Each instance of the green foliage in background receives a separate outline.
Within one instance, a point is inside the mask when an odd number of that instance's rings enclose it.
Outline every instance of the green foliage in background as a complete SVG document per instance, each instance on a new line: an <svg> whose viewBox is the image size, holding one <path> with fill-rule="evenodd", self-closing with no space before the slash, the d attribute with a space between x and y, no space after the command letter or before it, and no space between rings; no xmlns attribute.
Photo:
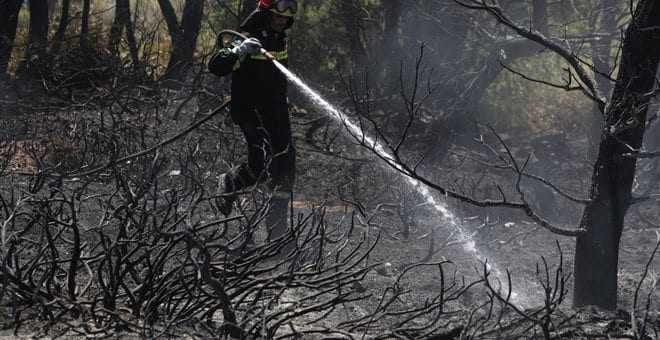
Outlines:
<svg viewBox="0 0 660 340"><path fill-rule="evenodd" d="M489 89L483 102L481 119L494 125L500 130L505 130L509 128L526 130L533 134L558 133L583 129L589 115L593 115L592 102L579 91L568 91L539 83L533 82L511 72L503 72ZM508 66L516 71L536 79L559 85L566 85L567 73L568 66L557 56L549 53L545 53L538 56L517 61ZM575 86L574 81L570 86Z"/></svg>
<svg viewBox="0 0 660 340"><path fill-rule="evenodd" d="M358 74L367 70L372 74L374 89L383 95L398 95L399 68L402 64L409 73L422 43L426 46L424 62L436 85L435 97L430 100L430 114L439 116L451 110L452 101L481 69L497 40L515 36L485 15L458 8L451 3L426 0L412 3L402 2L396 30L386 33L387 7L393 3L385 0L350 0L346 2L318 0L299 0L299 12L290 34L290 68L318 88L342 94L344 85L341 80L357 68ZM508 72L502 72L488 88L485 97L471 99L480 103L478 115L472 118L492 123L499 127L514 127L537 132L583 128L584 122L592 112L590 104L578 91L568 92L531 82ZM156 0L133 1L131 9L141 58L155 70L153 75L162 73L169 57L170 37ZM597 33L599 20L595 10L600 1L549 2L548 19L551 36L560 38L589 33ZM225 0L221 1L207 1L196 52L197 61L202 65L214 51L217 33L224 28L237 28L244 3L251 0ZM532 77L558 83L567 76L564 64L550 53L539 53L532 57L514 61L510 66ZM91 36L96 49L105 49L114 12L113 1L92 0ZM25 5L20 13L20 19L9 73L14 73L23 58L29 30L29 12ZM502 1L504 10L522 24L529 24L532 1ZM80 28L80 3L73 1L65 45L74 44ZM54 35L60 15L60 2L56 0L51 12L50 39ZM626 4L622 3L617 23L622 28L630 19L625 10ZM356 65L353 45L356 39L366 55ZM577 54L590 48L588 42L574 45ZM185 0L172 0L180 17ZM128 60L127 48L124 42L121 57ZM346 16L355 16L355 22L349 26ZM465 29L464 35L456 35L456 29ZM617 52L614 45L612 55Z"/></svg>

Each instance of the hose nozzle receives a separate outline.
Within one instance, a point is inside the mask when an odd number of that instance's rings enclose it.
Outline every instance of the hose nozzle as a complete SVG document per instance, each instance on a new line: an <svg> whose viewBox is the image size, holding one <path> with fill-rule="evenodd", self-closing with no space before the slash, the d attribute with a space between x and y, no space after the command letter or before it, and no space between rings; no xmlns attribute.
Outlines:
<svg viewBox="0 0 660 340"><path fill-rule="evenodd" d="M238 32L231 30L222 30L219 34L219 40L225 47L228 44L236 44L236 38L239 38L238 42L248 39L248 37ZM271 61L276 60L275 56L274 56L264 48L261 48L259 52Z"/></svg>
<svg viewBox="0 0 660 340"><path fill-rule="evenodd" d="M270 60L274 60L276 59L273 55L263 48L260 51L264 56Z"/></svg>

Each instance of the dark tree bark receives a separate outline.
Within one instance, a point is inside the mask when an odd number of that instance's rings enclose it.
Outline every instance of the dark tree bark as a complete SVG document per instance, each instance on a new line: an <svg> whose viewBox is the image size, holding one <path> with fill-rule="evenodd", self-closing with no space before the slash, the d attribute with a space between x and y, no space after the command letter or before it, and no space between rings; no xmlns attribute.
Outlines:
<svg viewBox="0 0 660 340"><path fill-rule="evenodd" d="M130 4L130 0L116 0L115 15L111 29L109 38L108 47L111 52L115 57L119 58L119 50L122 34L125 28L130 55L134 65L139 65L139 60L137 44L135 38L133 26L131 21Z"/></svg>
<svg viewBox="0 0 660 340"><path fill-rule="evenodd" d="M158 0L159 5L167 26L170 33L177 32L179 31L178 18L177 20L176 12L174 8L169 0Z"/></svg>
<svg viewBox="0 0 660 340"><path fill-rule="evenodd" d="M191 62L195 50L197 37L201 27L201 21L203 14L203 7L204 1L194 0L187 0L185 4L181 24L181 29L183 32L183 40L182 42L186 52L184 60L187 62Z"/></svg>
<svg viewBox="0 0 660 340"><path fill-rule="evenodd" d="M61 13L59 21L58 28L53 38L53 42L50 53L54 55L58 54L62 43L64 41L65 35L68 25L70 21L70 0L63 0L62 3Z"/></svg>
<svg viewBox="0 0 660 340"><path fill-rule="evenodd" d="M181 79L185 74L187 67L192 63L198 34L201 26L201 20L203 13L203 1L195 0L187 0L185 3L181 23L179 26L176 14L169 0L158 0L159 5L164 16L172 42L171 46L170 55L165 77L171 79Z"/></svg>
<svg viewBox="0 0 660 340"><path fill-rule="evenodd" d="M18 20L18 16L23 0L0 0L0 76L6 73L13 48Z"/></svg>
<svg viewBox="0 0 660 340"><path fill-rule="evenodd" d="M49 17L48 4L46 0L29 0L30 24L28 42L26 49L26 60L30 61L36 58L42 58L45 56L47 49L48 37Z"/></svg>
<svg viewBox="0 0 660 340"><path fill-rule="evenodd" d="M655 84L655 78L660 60L660 32L656 29L660 24L660 1L652 0L641 0L637 5L632 21L627 30L625 35L617 79L610 102L606 111L606 127L602 136L597 160L594 168L591 193L592 202L587 205L580 226L588 231L577 238L574 273L575 277L574 302L576 306L593 305L615 310L617 302L617 281L619 245L625 216L632 199L632 186L636 168L636 159L625 155L640 148L642 144L648 107Z"/></svg>
<svg viewBox="0 0 660 340"><path fill-rule="evenodd" d="M595 32L608 34L592 44L594 66L596 70L595 77L596 85L604 96L609 96L612 90L613 84L607 75L612 68L611 61L611 53L612 45L617 29L616 17L618 13L617 4L617 0L603 0L599 4L597 9L600 17L600 24L598 29L594 29ZM588 132L589 146L588 159L592 161L596 160L599 145L601 132L604 122L603 114L597 104L594 104L593 115L588 123L589 125L589 134Z"/></svg>
<svg viewBox="0 0 660 340"><path fill-rule="evenodd" d="M593 30L598 33L606 33L600 40L594 42L592 47L593 49L593 58L594 66L598 72L595 75L596 84L599 88L602 94L609 97L612 90L613 84L607 75L610 71L612 67L611 62L612 45L615 36L619 34L616 21L618 13L617 0L604 0L599 3L598 11L600 18L600 22L599 29Z"/></svg>
<svg viewBox="0 0 660 340"><path fill-rule="evenodd" d="M123 30L125 24L123 19L127 13L125 13L125 9L122 5L126 2L121 0L115 0L115 12L113 22L111 27L110 32L108 43L108 48L114 56L119 56L119 47Z"/></svg>
<svg viewBox="0 0 660 340"><path fill-rule="evenodd" d="M83 7L81 17L81 25L80 42L80 46L85 49L89 47L88 41L89 35L89 27L90 5L90 0L83 0Z"/></svg>
<svg viewBox="0 0 660 340"><path fill-rule="evenodd" d="M126 10L127 15L125 21L126 36L130 54L133 62L133 66L138 66L140 63L138 47L137 41L135 37L135 31L133 23L131 19L130 8L130 0L125 0L127 11Z"/></svg>

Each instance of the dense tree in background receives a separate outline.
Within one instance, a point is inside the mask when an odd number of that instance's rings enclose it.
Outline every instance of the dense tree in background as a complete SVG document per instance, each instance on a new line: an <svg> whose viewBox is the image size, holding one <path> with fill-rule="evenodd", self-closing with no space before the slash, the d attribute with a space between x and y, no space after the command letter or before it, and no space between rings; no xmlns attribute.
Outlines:
<svg viewBox="0 0 660 340"><path fill-rule="evenodd" d="M4 75L7 71L8 64L12 53L17 28L19 11L23 1L21 0L0 0L0 75Z"/></svg>
<svg viewBox="0 0 660 340"><path fill-rule="evenodd" d="M166 77L172 79L180 79L189 65L192 64L194 54L197 44L197 39L200 29L204 6L204 1L186 0L184 7L181 22L177 19L176 11L169 0L157 0L166 22L171 40L170 58L167 66Z"/></svg>

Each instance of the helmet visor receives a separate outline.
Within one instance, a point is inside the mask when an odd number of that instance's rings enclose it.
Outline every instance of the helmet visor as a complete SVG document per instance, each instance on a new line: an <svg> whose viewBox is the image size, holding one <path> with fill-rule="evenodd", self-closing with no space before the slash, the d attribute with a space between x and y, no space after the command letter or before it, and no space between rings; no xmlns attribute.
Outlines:
<svg viewBox="0 0 660 340"><path fill-rule="evenodd" d="M273 10L274 9L276 13L283 16L292 17L297 13L297 8L298 6L297 1L293 0L280 0L275 3Z"/></svg>

